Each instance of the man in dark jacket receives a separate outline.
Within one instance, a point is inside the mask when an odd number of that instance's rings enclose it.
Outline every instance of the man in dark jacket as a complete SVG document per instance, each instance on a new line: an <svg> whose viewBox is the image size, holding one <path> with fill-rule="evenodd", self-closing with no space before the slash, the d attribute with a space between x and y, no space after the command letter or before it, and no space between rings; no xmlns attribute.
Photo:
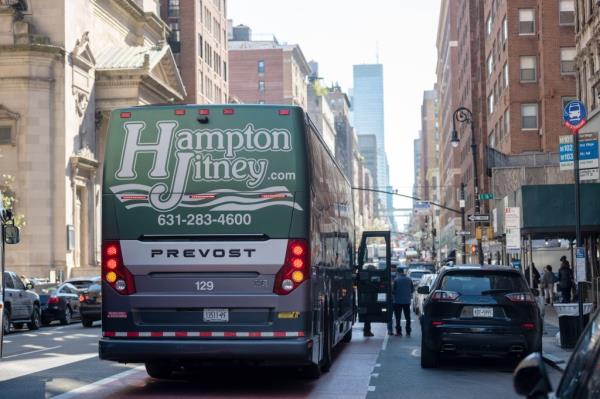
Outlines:
<svg viewBox="0 0 600 399"><path fill-rule="evenodd" d="M565 256L560 257L561 265L559 271L558 288L561 292L562 299L562 303L567 303L571 302L571 291L573 287L573 273L570 267L570 265Z"/></svg>
<svg viewBox="0 0 600 399"><path fill-rule="evenodd" d="M412 295L414 287L411 279L404 274L404 270L398 268L397 272L397 276L394 281L392 289L393 299L394 314L396 322L396 333L398 336L402 336L401 323L401 315L403 311L406 322L406 335L410 337L411 329L411 324L410 307Z"/></svg>

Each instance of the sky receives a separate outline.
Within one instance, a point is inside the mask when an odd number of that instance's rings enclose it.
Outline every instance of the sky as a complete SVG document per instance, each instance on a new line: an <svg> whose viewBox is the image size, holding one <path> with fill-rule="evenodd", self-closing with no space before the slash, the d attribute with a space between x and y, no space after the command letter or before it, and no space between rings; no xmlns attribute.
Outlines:
<svg viewBox="0 0 600 399"><path fill-rule="evenodd" d="M411 195L413 182L413 140L417 137L421 127L420 110L424 90L432 90L436 79L436 40L440 0L422 0L417 2L401 0L228 0L228 18L233 20L234 25L243 24L251 27L253 34L274 34L280 43L299 44L308 61L314 60L319 63L319 74L325 84L339 83L345 91L352 87L352 65L364 63L376 63L377 57L384 67L385 141L390 168L390 184L402 194ZM405 208L412 207L412 201L395 197L395 206Z"/></svg>

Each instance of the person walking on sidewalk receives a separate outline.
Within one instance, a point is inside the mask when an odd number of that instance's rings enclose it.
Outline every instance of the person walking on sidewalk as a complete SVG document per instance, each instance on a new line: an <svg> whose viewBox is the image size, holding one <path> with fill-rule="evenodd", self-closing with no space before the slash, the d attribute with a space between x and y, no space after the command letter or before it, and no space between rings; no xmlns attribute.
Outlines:
<svg viewBox="0 0 600 399"><path fill-rule="evenodd" d="M558 287L561 293L562 299L562 303L571 303L571 291L573 287L573 273L565 255L560 258L561 264L559 271L559 278Z"/></svg>
<svg viewBox="0 0 600 399"><path fill-rule="evenodd" d="M411 314L410 307L412 295L414 290L414 286L411 279L404 274L404 270L398 268L397 275L393 283L393 302L394 314L396 322L396 333L398 336L402 336L401 323L401 315L403 312L406 322L406 335L410 337L411 329Z"/></svg>
<svg viewBox="0 0 600 399"><path fill-rule="evenodd" d="M543 295L545 299L545 305L553 305L553 295L555 279L554 274L552 271L552 265L547 265L544 273L541 280L541 284L543 291Z"/></svg>

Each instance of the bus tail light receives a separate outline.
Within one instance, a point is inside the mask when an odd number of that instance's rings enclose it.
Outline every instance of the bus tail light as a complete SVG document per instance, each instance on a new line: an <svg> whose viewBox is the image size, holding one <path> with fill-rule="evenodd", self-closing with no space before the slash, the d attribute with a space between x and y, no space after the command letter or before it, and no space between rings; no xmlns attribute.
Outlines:
<svg viewBox="0 0 600 399"><path fill-rule="evenodd" d="M289 240L284 264L275 277L274 292L279 295L286 295L294 290L310 277L310 255L307 240L293 239L295 240Z"/></svg>
<svg viewBox="0 0 600 399"><path fill-rule="evenodd" d="M124 265L121 249L119 241L104 241L102 249L102 279L106 282L118 293L122 295L130 295L136 293L134 279L132 274Z"/></svg>

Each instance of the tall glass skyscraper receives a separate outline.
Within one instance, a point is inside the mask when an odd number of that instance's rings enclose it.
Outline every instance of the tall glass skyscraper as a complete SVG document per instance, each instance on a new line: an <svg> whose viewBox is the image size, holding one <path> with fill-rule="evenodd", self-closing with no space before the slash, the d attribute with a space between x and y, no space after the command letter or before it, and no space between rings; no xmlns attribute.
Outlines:
<svg viewBox="0 0 600 399"><path fill-rule="evenodd" d="M356 129L359 135L368 134L374 134L377 138L377 147L376 160L377 170L372 172L376 175L378 189L383 190L387 190L389 185L389 181L387 157L385 152L384 111L383 68L383 64L360 64L353 66L353 101L352 105L353 115L353 125ZM385 194L381 194L380 198L381 202L384 205L391 203Z"/></svg>

